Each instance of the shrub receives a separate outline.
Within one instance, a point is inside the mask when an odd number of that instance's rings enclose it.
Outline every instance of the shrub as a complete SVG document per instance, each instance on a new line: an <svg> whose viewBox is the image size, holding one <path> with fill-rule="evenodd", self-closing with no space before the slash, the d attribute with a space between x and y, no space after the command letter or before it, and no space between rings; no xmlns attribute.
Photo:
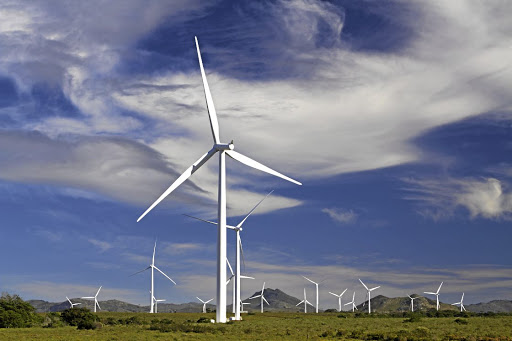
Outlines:
<svg viewBox="0 0 512 341"><path fill-rule="evenodd" d="M197 323L211 323L210 319L211 320L212 319L205 317L200 317L197 321Z"/></svg>
<svg viewBox="0 0 512 341"><path fill-rule="evenodd" d="M40 318L35 314L34 309L30 304L24 301L17 295L11 295L4 292L0 298L0 328L16 328L29 327L38 321L42 322Z"/></svg>
<svg viewBox="0 0 512 341"><path fill-rule="evenodd" d="M56 312L51 312L47 314L46 314L42 323L42 327L45 328L52 328L61 327L64 325L60 317L60 314Z"/></svg>
<svg viewBox="0 0 512 341"><path fill-rule="evenodd" d="M460 318L458 318L453 322L460 324L466 325L468 324L468 320Z"/></svg>
<svg viewBox="0 0 512 341"><path fill-rule="evenodd" d="M94 329L92 328L85 328L98 320L97 319L96 315L92 313L86 308L70 308L61 312L61 319L68 324L72 326L79 326L80 323L82 327L78 329Z"/></svg>

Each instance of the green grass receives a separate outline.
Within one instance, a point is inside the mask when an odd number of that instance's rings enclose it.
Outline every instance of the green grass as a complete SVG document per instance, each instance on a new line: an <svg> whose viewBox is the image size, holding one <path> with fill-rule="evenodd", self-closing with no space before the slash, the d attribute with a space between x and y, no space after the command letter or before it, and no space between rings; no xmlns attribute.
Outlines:
<svg viewBox="0 0 512 341"><path fill-rule="evenodd" d="M75 327L67 327L45 328L39 327L12 329L0 329L0 340L145 340L149 339L174 340L398 340L402 341L421 340L487 340L503 340L512 341L512 316L478 317L467 317L462 324L456 317L429 318L425 317L415 321L405 322L405 318L390 317L368 318L356 318L350 314L344 314L339 317L337 313L310 314L290 313L269 313L249 315L243 315L244 321L221 324L196 323L202 317L215 318L215 314L185 313L161 313L157 314L139 313L119 313L103 312L97 314L103 324L101 328L94 330L79 330Z"/></svg>

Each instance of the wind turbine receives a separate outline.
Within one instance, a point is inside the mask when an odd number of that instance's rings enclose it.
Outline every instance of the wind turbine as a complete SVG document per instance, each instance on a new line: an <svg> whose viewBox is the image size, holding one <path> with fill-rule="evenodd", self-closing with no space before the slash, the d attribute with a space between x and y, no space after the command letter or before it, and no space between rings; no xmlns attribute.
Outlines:
<svg viewBox="0 0 512 341"><path fill-rule="evenodd" d="M231 274L230 278L227 280L226 285L228 285L230 281L234 278L236 279L233 282L233 288L232 292L233 296L232 311L235 315L236 320L237 310L238 308L238 317L240 314L240 304L243 306L243 304L239 297L238 301L236 296L237 289L236 274L234 273L232 268L228 259L226 258L227 263L230 270ZM245 276L243 275L238 275L239 279L238 286L242 285L240 279L254 279L254 277ZM236 302L240 303L237 305ZM238 321L240 318L239 316Z"/></svg>
<svg viewBox="0 0 512 341"><path fill-rule="evenodd" d="M316 285L316 313L318 313L319 301L319 293L318 284L320 283L317 283L308 278L304 276L301 276L312 283Z"/></svg>
<svg viewBox="0 0 512 341"><path fill-rule="evenodd" d="M304 303L304 313L307 313L307 304L312 305L310 306L314 306L307 300L306 295L306 290L304 287L304 299L297 304L296 306L298 306L303 303Z"/></svg>
<svg viewBox="0 0 512 341"><path fill-rule="evenodd" d="M439 302L439 293L441 288L443 284L443 282L442 281L438 289L435 293L433 292L425 292L423 293L435 295L436 296L436 300L437 304L436 305L436 310L439 310L440 305Z"/></svg>
<svg viewBox="0 0 512 341"><path fill-rule="evenodd" d="M67 301L70 303L70 308L72 308L76 305L82 304L80 303L72 303L68 297L66 296Z"/></svg>
<svg viewBox="0 0 512 341"><path fill-rule="evenodd" d="M354 308L356 310L358 310L355 304L355 292L353 293L353 297L352 301L345 304L344 304L345 306L351 304L352 304L352 312L354 312Z"/></svg>
<svg viewBox="0 0 512 341"><path fill-rule="evenodd" d="M213 298L207 301L204 301L198 297L196 297L197 299L203 303L203 307L202 312L205 313L206 313L206 304L213 300Z"/></svg>
<svg viewBox="0 0 512 341"><path fill-rule="evenodd" d="M157 267L156 268L155 263L156 242L155 240L154 249L154 250L152 258L152 263L147 267L146 268L131 275L129 276L132 276L145 271L149 269L151 269L151 287L150 294L151 292L150 303L150 313L154 313L154 272L155 268L158 271L173 283L176 285L176 282L173 280Z"/></svg>
<svg viewBox="0 0 512 341"><path fill-rule="evenodd" d="M370 315L371 311L371 300L370 295L371 291L375 290L381 287L379 286L375 287L371 289L370 289L365 285L361 279L359 279L359 280L363 286L364 286L367 291L368 301L368 312Z"/></svg>
<svg viewBox="0 0 512 341"><path fill-rule="evenodd" d="M235 281L233 283L233 312L235 315L234 320L240 320L240 315L241 309L240 305L235 305L235 302L241 302L241 283L240 279L243 278L250 279L254 279L254 278L241 275L240 266L240 257L241 255L245 266L242 243L240 233L242 230L242 225L253 212L269 195L273 193L273 190L272 190L254 206L244 218L236 226L226 225L226 227L235 231L236 233L236 272L234 273L228 260L228 263L229 268L232 274L231 278L235 277ZM199 220L205 222L216 225L219 225L214 222L189 215L185 214L185 216Z"/></svg>
<svg viewBox="0 0 512 341"><path fill-rule="evenodd" d="M264 311L263 306L264 301L268 306L269 304L267 300L266 300L264 296L264 291L265 283L264 281L262 288L261 294L260 295L256 295L248 299L252 299L260 297L262 299L260 300L261 306L261 313L265 312Z"/></svg>
<svg viewBox="0 0 512 341"><path fill-rule="evenodd" d="M460 309L461 313L464 309L465 312L466 310L463 304L464 293L463 292L461 299L461 301L456 303L451 304L454 305L460 305L461 311Z"/></svg>
<svg viewBox="0 0 512 341"><path fill-rule="evenodd" d="M101 306L100 308L97 298L97 297L102 287L103 286L100 286L95 296L91 297L80 297L83 299L94 299L94 312L96 312L96 305L101 311Z"/></svg>
<svg viewBox="0 0 512 341"><path fill-rule="evenodd" d="M336 293L328 292L331 294L337 297L338 297L339 305L339 310L337 311L341 312L341 307L342 307L341 303L341 299L343 295L347 290L349 288L345 289L340 295L334 294Z"/></svg>
<svg viewBox="0 0 512 341"><path fill-rule="evenodd" d="M213 139L213 147L188 168L136 221L139 221L166 197L178 187L204 164L216 153L219 152L219 171L218 194L218 221L219 225L218 229L217 246L217 276L216 299L217 303L216 316L216 321L220 323L226 323L226 289L225 285L226 269L224 261L226 258L226 191L225 158L226 154L230 157L246 165L281 178L299 185L302 184L274 170L235 151L233 141L229 143L220 143L219 126L213 101L207 81L202 61L197 37L195 37L196 46L205 95L207 107Z"/></svg>
<svg viewBox="0 0 512 341"><path fill-rule="evenodd" d="M166 300L164 299L157 299L153 297L155 306L155 313L159 312L157 310L158 306L158 302L163 302Z"/></svg>
<svg viewBox="0 0 512 341"><path fill-rule="evenodd" d="M409 295L407 295L411 300L411 305L410 303L411 311L412 312L414 312L414 304L413 306L414 299L416 299L419 297L414 297L414 298Z"/></svg>

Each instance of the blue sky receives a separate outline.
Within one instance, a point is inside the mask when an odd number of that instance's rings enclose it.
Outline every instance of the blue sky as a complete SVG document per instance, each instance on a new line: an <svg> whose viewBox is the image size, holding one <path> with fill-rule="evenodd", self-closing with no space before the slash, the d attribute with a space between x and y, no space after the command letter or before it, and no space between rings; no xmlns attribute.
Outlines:
<svg viewBox="0 0 512 341"><path fill-rule="evenodd" d="M260 288L262 282L300 298L304 286L312 296L314 287L300 276L320 281L320 309L336 307L338 300L327 292L356 291L358 303L365 297L357 278L382 287L374 293L393 297L433 290L444 280L441 302L456 302L464 290L466 303L511 298L512 272L509 249L512 202L511 116L512 108L512 40L511 5L501 1L229 1L126 1L121 3L4 1L0 7L0 207L3 219L0 253L0 289L30 298L61 301L66 297L90 296L102 284L101 299L119 299L147 305L149 273L127 276L149 265L154 239L158 239L156 264L179 284L175 286L157 275L156 296L176 303L215 296L216 230L212 226L183 217L183 213L216 219L217 161L211 161L138 224L135 219L187 168L211 147L211 136L194 42L197 34L219 119L222 141L234 140L237 150L305 184L299 187L228 160L228 222L237 223L268 191L276 190L244 224L245 273L257 278L243 283L244 298ZM233 262L233 234L228 233L228 255Z"/></svg>

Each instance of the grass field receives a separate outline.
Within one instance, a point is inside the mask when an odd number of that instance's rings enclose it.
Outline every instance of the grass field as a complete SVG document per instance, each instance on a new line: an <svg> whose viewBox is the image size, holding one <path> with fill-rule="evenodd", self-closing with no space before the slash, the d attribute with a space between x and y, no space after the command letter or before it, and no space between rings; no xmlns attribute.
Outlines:
<svg viewBox="0 0 512 341"><path fill-rule="evenodd" d="M415 322L405 322L405 318L380 317L370 318L356 318L349 314L325 313L321 314L271 313L244 315L244 320L224 324L196 323L202 317L215 318L214 314L186 313L161 313L157 314L137 313L119 313L106 312L98 313L101 323L96 330L81 330L69 326L50 328L37 327L13 329L0 329L0 340L146 340L150 339L171 340L398 340L402 341L421 340L503 340L512 341L512 316L479 317L457 318L452 317L432 318L423 318ZM118 324L120 320L124 324Z"/></svg>

